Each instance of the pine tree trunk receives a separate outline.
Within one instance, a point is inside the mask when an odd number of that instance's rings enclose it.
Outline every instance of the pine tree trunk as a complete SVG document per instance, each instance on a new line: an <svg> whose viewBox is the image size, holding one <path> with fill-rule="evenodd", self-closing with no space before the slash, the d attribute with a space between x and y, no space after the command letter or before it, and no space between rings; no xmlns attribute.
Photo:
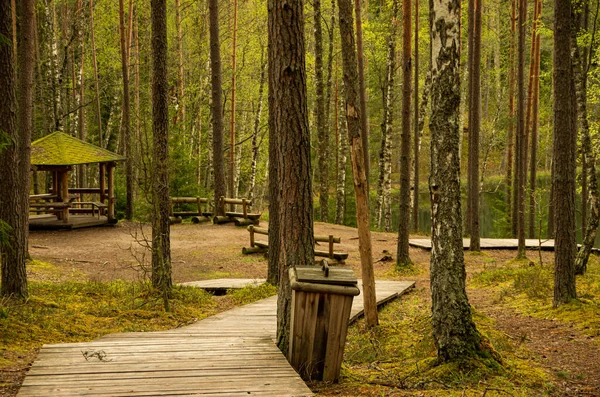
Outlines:
<svg viewBox="0 0 600 397"><path fill-rule="evenodd" d="M469 222L468 229L470 237L470 250L475 252L480 251L480 245L479 182L479 143L481 116L481 80L480 76L481 62L481 46L482 0L471 0L469 3L469 14L473 13L473 25L469 27L469 35L472 36L471 43L469 50L469 57L471 61L470 68L471 72L469 80L469 150L468 173L468 204Z"/></svg>
<svg viewBox="0 0 600 397"><path fill-rule="evenodd" d="M554 200L555 248L555 269L553 306L556 307L568 302L576 297L574 264L577 250L575 235L576 226L575 221L575 181L576 121L575 96L573 80L571 53L571 0L555 0L554 31L554 67L553 71L554 85L554 127L553 158L555 165L553 169Z"/></svg>
<svg viewBox="0 0 600 397"><path fill-rule="evenodd" d="M219 24L219 15L218 0L209 0L210 26L210 47L212 99L211 102L212 126L212 154L214 174L214 207L215 215L225 215L218 204L220 197L226 196L226 187L224 165L223 140L223 115L221 62L220 51Z"/></svg>
<svg viewBox="0 0 600 397"><path fill-rule="evenodd" d="M78 29L81 63L79 71L79 90L78 97L79 95L78 125L78 138L86 142L85 125L85 79L85 59L84 57L85 43L83 31L83 7L82 0L78 0L77 7L77 19L82 22L78 24L79 29ZM77 179L77 187L84 187L86 178L85 175L85 165L78 166Z"/></svg>
<svg viewBox="0 0 600 397"><path fill-rule="evenodd" d="M181 128L184 135L186 130L186 112L185 89L185 77L184 60L183 39L183 35L181 21L181 0L176 0L175 4L176 24L176 29L177 37L176 41L178 58L178 77L177 81L178 91L177 97L178 101L178 121L182 124Z"/></svg>
<svg viewBox="0 0 600 397"><path fill-rule="evenodd" d="M431 19L432 52L431 117L430 121L431 139L431 164L430 187L432 219L431 281L433 334L439 361L444 362L451 361L475 354L479 350L480 336L475 327L465 289L466 274L463 255L460 181L459 134L460 74L459 27L460 3L447 0L438 2L432 2Z"/></svg>
<svg viewBox="0 0 600 397"><path fill-rule="evenodd" d="M303 1L295 0L290 2L269 2L269 115L270 137L274 140L277 147L278 173L279 181L274 181L279 191L279 207L277 213L270 213L270 219L278 217L278 230L269 229L269 260L278 259L279 279L277 318L277 346L287 355L290 335L291 291L288 275L289 268L314 263L313 205L310 172L310 135L308 121L304 34ZM274 232L278 232L278 258L272 258L271 254Z"/></svg>
<svg viewBox="0 0 600 397"><path fill-rule="evenodd" d="M134 210L133 195L133 162L131 146L130 99L129 78L129 74L127 38L125 26L124 13L124 0L119 0L120 30L122 76L123 82L123 95L122 118L122 141L124 146L124 154L126 158L126 201L125 218L129 220L133 219Z"/></svg>
<svg viewBox="0 0 600 397"><path fill-rule="evenodd" d="M363 148L364 142L363 138L365 133L364 124L361 119L362 114L359 110L359 72L357 68L352 12L352 6L349 0L338 0L339 20L344 74L344 88L347 126L350 145L356 203L356 215L358 227L360 253L363 284L363 291L364 309L367 326L372 327L378 325L378 318L375 291L370 225L370 216L368 198L367 172Z"/></svg>
<svg viewBox="0 0 600 397"><path fill-rule="evenodd" d="M533 69L533 78L530 80L533 85L532 93L531 116L531 154L530 158L529 205L529 213L528 232L529 238L535 238L536 220L536 173L537 155L539 111L539 84L540 62L540 54L541 36L539 32L539 25L542 8L542 0L536 0L535 5L536 9L534 23L534 33L532 37L535 41L534 52L531 54L534 60Z"/></svg>
<svg viewBox="0 0 600 397"><path fill-rule="evenodd" d="M517 218L518 258L522 259L526 257L525 246L525 203L526 163L524 163L526 155L526 146L525 115L526 109L524 64L525 60L525 38L527 14L527 0L519 0L519 16L518 49L517 84L517 95L518 99L517 116L516 157L515 170L516 178L516 197L514 203L517 209L516 214Z"/></svg>
<svg viewBox="0 0 600 397"><path fill-rule="evenodd" d="M233 0L233 10L234 14L233 19L233 29L232 52L232 72L231 95L230 129L229 174L229 193L230 197L234 198L236 197L235 180L235 150L236 146L235 142L236 130L236 82L237 74L236 70L237 28L237 15L238 5L237 0ZM233 211L233 204L231 207Z"/></svg>
<svg viewBox="0 0 600 397"><path fill-rule="evenodd" d="M0 156L0 165L3 170L3 178L0 178L0 219L5 225L0 224L8 239L0 243L1 277L0 295L25 300L28 296L26 269L26 263L28 248L28 226L30 171L30 146L32 126L33 90L33 75L35 63L34 30L35 2L31 0L21 0L19 4L18 14L21 21L17 61L11 45L0 45L0 89L3 93L0 97L0 129L5 135L2 140L5 145ZM9 2L0 2L0 36L12 37L12 8ZM17 79L15 71L15 63L18 63L18 77L19 99L18 104L16 95Z"/></svg>
<svg viewBox="0 0 600 397"><path fill-rule="evenodd" d="M367 201L370 189L370 167L369 144L369 127L367 109L367 105L365 75L362 26L362 5L361 0L354 0L354 6L356 21L356 48L358 71L359 92L360 104L360 118L362 134L362 143L367 189Z"/></svg>
<svg viewBox="0 0 600 397"><path fill-rule="evenodd" d="M411 0L403 0L403 50L402 119L401 145L400 166L400 196L399 227L396 265L398 268L407 266L412 263L409 256L409 247L410 217L411 212L410 203L410 144L411 132L410 117L411 113L410 109L411 101L411 75L412 71L411 64Z"/></svg>
<svg viewBox="0 0 600 397"><path fill-rule="evenodd" d="M515 140L514 136L515 116L514 102L515 80L516 69L515 66L516 18L516 5L518 0L511 0L511 22L510 41L509 64L508 89L508 100L509 100L507 137L506 180L506 207L510 214L509 220L510 224L512 237L516 237L517 231L517 222L515 201L512 197L516 197L516 178L513 178L514 166L513 153Z"/></svg>
<svg viewBox="0 0 600 397"><path fill-rule="evenodd" d="M99 146L103 147L102 119L100 99L100 95L98 73L97 61L96 54L96 49L94 29L94 11L93 0L90 0L90 31L91 43L92 61L94 72L95 94L95 98L97 117L98 139Z"/></svg>
<svg viewBox="0 0 600 397"><path fill-rule="evenodd" d="M168 163L168 130L169 124L168 101L167 50L167 23L166 0L151 0L153 77L152 82L153 157L153 177L152 184L153 190L152 233L152 286L162 292L166 310L168 310L168 298L172 284L171 274L170 233L169 215L170 205Z"/></svg>
<svg viewBox="0 0 600 397"><path fill-rule="evenodd" d="M339 118L339 114L340 106L343 110L343 101L338 101L338 94L339 92L337 74L336 76L335 95L335 131L336 135L337 159L336 164L337 168L336 195L336 216L335 223L340 225L344 224L344 218L346 206L346 192L345 188L346 182L346 171L348 147L346 122L344 118Z"/></svg>
<svg viewBox="0 0 600 397"><path fill-rule="evenodd" d="M392 3L392 20L390 26L390 33L388 40L386 84L384 102L384 110L382 130L381 147L379 157L379 174L377 187L376 212L377 228L380 229L385 225L386 231L390 231L391 225L386 224L385 220L389 218L388 212L391 212L390 203L391 181L391 144L393 129L393 110L394 88L396 67L395 58L396 36L396 21L398 10L398 2L395 0Z"/></svg>

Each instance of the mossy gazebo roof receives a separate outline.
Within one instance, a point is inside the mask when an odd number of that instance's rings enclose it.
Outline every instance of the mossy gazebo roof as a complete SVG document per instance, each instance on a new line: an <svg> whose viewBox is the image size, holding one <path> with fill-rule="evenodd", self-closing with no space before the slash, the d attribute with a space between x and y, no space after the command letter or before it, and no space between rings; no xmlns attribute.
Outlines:
<svg viewBox="0 0 600 397"><path fill-rule="evenodd" d="M36 166L63 166L98 163L104 163L127 160L122 156L107 150L61 132L55 132L33 142L31 150L31 165Z"/></svg>

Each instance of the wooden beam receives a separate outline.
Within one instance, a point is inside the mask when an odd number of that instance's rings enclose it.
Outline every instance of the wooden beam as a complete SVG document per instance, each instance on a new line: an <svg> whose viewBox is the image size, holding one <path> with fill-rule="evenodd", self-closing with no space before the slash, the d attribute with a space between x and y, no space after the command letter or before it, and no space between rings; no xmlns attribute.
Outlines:
<svg viewBox="0 0 600 397"><path fill-rule="evenodd" d="M114 167L115 167L114 163L107 163L108 171L108 217L109 223L115 219L115 211L114 188Z"/></svg>
<svg viewBox="0 0 600 397"><path fill-rule="evenodd" d="M106 197L106 169L104 163L100 163L99 166L100 191L100 201L101 203L105 203Z"/></svg>

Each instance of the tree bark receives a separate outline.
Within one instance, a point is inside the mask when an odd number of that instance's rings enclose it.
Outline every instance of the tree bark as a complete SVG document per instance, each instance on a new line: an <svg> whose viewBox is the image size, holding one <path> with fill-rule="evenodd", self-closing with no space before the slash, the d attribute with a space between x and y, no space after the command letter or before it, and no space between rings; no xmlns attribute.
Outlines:
<svg viewBox="0 0 600 397"><path fill-rule="evenodd" d="M310 165L310 135L308 123L308 116L305 59L303 0L293 0L288 2L269 2L268 8L269 16L269 105L270 135L277 145L278 157L278 181L269 181L276 184L280 193L278 198L280 203L277 213L270 213L270 218L278 217L278 258L271 258L274 231L270 228L269 233L269 260L278 259L279 280L277 316L277 345L283 353L287 354L290 335L291 291L288 275L289 268L314 263L314 242L312 196Z"/></svg>
<svg viewBox="0 0 600 397"><path fill-rule="evenodd" d="M214 208L216 216L223 216L224 212L218 204L220 197L226 196L226 186L224 168L223 139L223 115L221 62L220 51L219 24L219 17L218 0L209 0L210 26L210 48L211 70L212 99L211 102L212 124L212 143L214 178Z"/></svg>
<svg viewBox="0 0 600 397"><path fill-rule="evenodd" d="M459 131L460 77L459 67L460 57L459 43L460 3L450 0L430 2L431 9L432 65L431 105L432 111L430 122L431 138L431 164L430 187L432 218L431 282L433 335L440 362L452 361L475 354L479 350L480 336L473 322L465 288L466 274L463 253L460 184Z"/></svg>
<svg viewBox="0 0 600 397"><path fill-rule="evenodd" d="M518 0L511 0L511 20L509 62L508 93L509 106L508 113L507 143L506 176L506 208L510 213L509 220L512 237L516 237L517 232L516 215L516 209L514 197L516 197L516 178L513 178L514 166L513 154L515 141L514 135L515 117L514 101L515 79L515 66L516 18L516 5Z"/></svg>
<svg viewBox="0 0 600 397"><path fill-rule="evenodd" d="M386 87L384 91L384 109L380 155L379 164L379 174L377 187L376 212L377 228L380 229L384 227L387 232L391 231L391 222L385 222L392 219L389 213L391 212L390 200L391 186L391 145L393 129L393 106L396 65L395 59L397 15L398 11L398 0L393 0L392 5L392 18L390 26L390 33L388 38L387 55L386 82Z"/></svg>
<svg viewBox="0 0 600 397"><path fill-rule="evenodd" d="M229 181L229 193L230 197L234 198L236 197L235 178L235 152L236 146L235 142L236 130L236 79L237 75L236 68L237 30L237 11L238 7L237 0L233 0L233 9L234 13L233 22L232 60L232 74L231 97L230 128L230 136Z"/></svg>
<svg viewBox="0 0 600 397"><path fill-rule="evenodd" d="M526 163L524 163L526 154L526 147L525 114L526 110L524 65L525 59L525 38L527 14L527 0L519 0L519 16L518 49L517 84L517 95L518 99L517 116L516 157L515 169L516 177L516 196L514 204L517 209L516 214L517 218L518 258L523 259L526 257L525 246L525 205Z"/></svg>
<svg viewBox="0 0 600 397"><path fill-rule="evenodd" d="M410 259L409 252L410 210L410 142L411 132L410 117L411 113L410 109L411 101L411 75L412 71L411 64L411 4L410 0L403 0L403 53L402 116L401 150L400 161L400 200L399 223L397 254L396 266L399 268L407 266L412 263Z"/></svg>
<svg viewBox="0 0 600 397"><path fill-rule="evenodd" d="M554 128L553 157L555 165L553 169L554 200L555 208L554 214L555 234L555 271L553 307L557 307L576 298L575 277L574 265L577 247L575 236L575 199L576 121L575 97L571 51L571 0L555 0L554 31L554 67L553 71L554 85Z"/></svg>
<svg viewBox="0 0 600 397"><path fill-rule="evenodd" d="M121 60L123 87L122 125L122 140L124 147L124 154L126 158L126 203L125 218L132 221L134 212L133 193L133 162L131 146L130 109L129 69L128 60L127 34L126 34L124 14L124 0L119 0L120 30L121 56Z"/></svg>
<svg viewBox="0 0 600 397"><path fill-rule="evenodd" d="M362 5L361 0L354 0L354 5L356 21L356 48L358 71L359 92L360 104L360 118L362 133L362 143L367 189L367 201L370 188L370 167L369 144L369 127L367 109L367 105L365 75L363 43L362 24Z"/></svg>
<svg viewBox="0 0 600 397"><path fill-rule="evenodd" d="M169 120L168 105L167 28L166 0L151 0L153 77L152 82L153 155L153 175L152 188L153 196L152 227L152 285L161 292L165 303L165 309L168 309L168 299L172 285L171 268L169 212L170 212L169 177L168 170L168 132Z"/></svg>
<svg viewBox="0 0 600 397"><path fill-rule="evenodd" d="M95 94L95 98L97 117L98 139L99 146L103 147L102 120L99 85L98 72L96 53L96 50L94 28L94 11L93 0L90 0L89 6L90 8L90 31L91 43L92 61L94 72Z"/></svg>
<svg viewBox="0 0 600 397"><path fill-rule="evenodd" d="M17 61L15 61L14 47L10 45L0 45L0 89L3 93L0 97L0 163L4 176L0 179L0 221L4 222L0 227L6 236L6 241L0 241L1 277L0 295L25 300L28 296L26 269L26 264L28 245L28 226L30 170L30 147L32 124L33 75L35 62L34 36L35 4L34 0L24 0L19 3L19 16L21 21ZM12 8L9 2L0 2L0 35L6 38L12 35ZM17 80L15 72L15 62L18 63L18 77L19 99L18 104L16 93Z"/></svg>
<svg viewBox="0 0 600 397"><path fill-rule="evenodd" d="M542 0L536 0L535 5L536 8L532 38L535 42L534 50L531 56L533 57L533 77L530 81L533 86L532 90L531 117L531 154L530 158L529 205L529 213L528 232L529 238L535 238L536 220L536 172L537 156L539 109L539 84L540 62L540 54L541 36L539 32L539 26L542 8Z"/></svg>
<svg viewBox="0 0 600 397"><path fill-rule="evenodd" d="M420 141L419 118L419 103L418 99L419 85L419 0L415 0L414 31L414 62L415 66L414 75L414 118L413 122L414 128L413 151L413 209L412 207L413 232L416 233L419 231L419 219L418 215L419 211L419 158Z"/></svg>
<svg viewBox="0 0 600 397"><path fill-rule="evenodd" d="M368 198L367 172L363 148L364 124L361 119L362 114L359 110L359 92L358 87L359 73L357 69L352 12L352 6L349 0L338 0L339 20L344 74L344 87L346 115L349 142L351 146L351 155L356 203L356 213L358 228L363 286L364 309L367 326L372 327L378 325L378 317L376 301L370 226L370 216Z"/></svg>
<svg viewBox="0 0 600 397"><path fill-rule="evenodd" d="M184 61L183 38L181 19L181 0L176 0L175 5L177 39L176 40L178 59L178 77L177 81L178 91L177 97L178 107L177 111L178 113L178 120L181 124L181 128L185 137L186 127L186 111L185 88L185 74Z"/></svg>
<svg viewBox="0 0 600 397"><path fill-rule="evenodd" d="M335 223L340 225L344 224L344 218L346 206L346 192L345 188L346 182L346 171L348 147L346 122L344 118L339 118L339 114L340 106L343 110L343 102L338 100L339 87L338 89L338 79L336 74L335 95L335 130L336 136L337 158L336 164L337 168L336 195L336 216Z"/></svg>
<svg viewBox="0 0 600 397"><path fill-rule="evenodd" d="M259 145L258 135L260 128L260 123L263 105L263 97L265 78L266 66L266 62L264 59L264 46L261 50L261 68L259 86L259 90L256 113L255 114L254 127L252 139L252 158L248 196L249 200L254 202L257 167L260 146Z"/></svg>
<svg viewBox="0 0 600 397"><path fill-rule="evenodd" d="M469 14L472 7L473 19L473 25L469 27L469 34L472 35L471 44L469 50L469 58L471 59L469 85L469 145L468 178L468 204L470 245L470 250L475 252L480 251L480 226L479 201L480 197L479 192L479 145L481 114L481 79L480 75L481 63L481 46L482 0L469 0Z"/></svg>

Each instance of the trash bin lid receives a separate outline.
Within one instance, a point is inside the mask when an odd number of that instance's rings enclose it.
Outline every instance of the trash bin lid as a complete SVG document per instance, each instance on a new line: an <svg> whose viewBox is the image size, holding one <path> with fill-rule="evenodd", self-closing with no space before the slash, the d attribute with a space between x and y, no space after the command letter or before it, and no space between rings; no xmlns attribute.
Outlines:
<svg viewBox="0 0 600 397"><path fill-rule="evenodd" d="M298 266L296 269L297 281L302 282L318 284L338 285L347 286L357 286L357 279L352 269L345 268L329 267L328 276L322 267L318 266Z"/></svg>

